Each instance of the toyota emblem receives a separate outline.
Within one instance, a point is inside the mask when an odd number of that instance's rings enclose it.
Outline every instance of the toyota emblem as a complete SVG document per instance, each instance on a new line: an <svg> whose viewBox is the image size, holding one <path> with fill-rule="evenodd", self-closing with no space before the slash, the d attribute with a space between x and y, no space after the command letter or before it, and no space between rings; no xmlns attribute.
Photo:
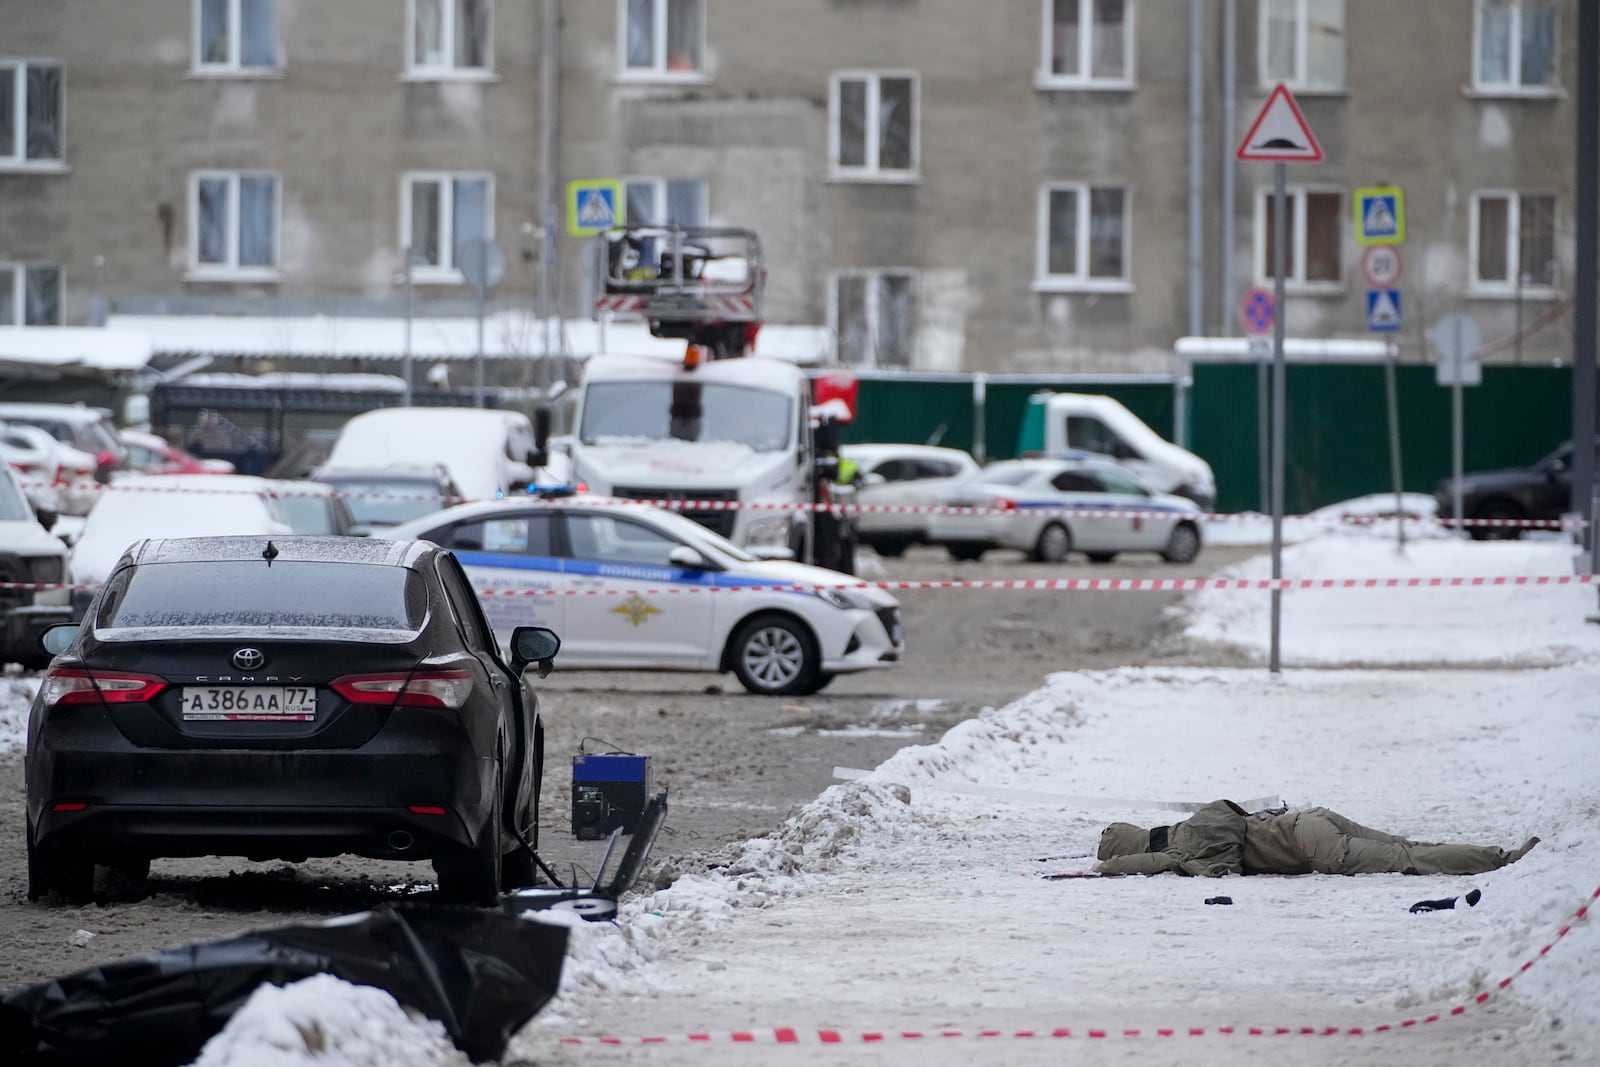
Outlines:
<svg viewBox="0 0 1600 1067"><path fill-rule="evenodd" d="M265 656L259 649L248 647L237 650L232 657L232 662L234 666L242 670L251 671L261 668L265 663Z"/></svg>

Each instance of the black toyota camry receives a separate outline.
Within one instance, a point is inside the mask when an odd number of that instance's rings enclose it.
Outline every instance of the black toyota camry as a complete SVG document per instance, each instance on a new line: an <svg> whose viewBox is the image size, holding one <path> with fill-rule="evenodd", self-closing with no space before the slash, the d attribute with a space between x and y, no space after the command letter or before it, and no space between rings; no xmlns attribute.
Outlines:
<svg viewBox="0 0 1600 1067"><path fill-rule="evenodd" d="M523 675L531 665L546 673L560 641L548 628L521 627L512 635L509 665L456 558L431 543L354 538L234 536L141 541L125 552L79 624L46 631L46 648L57 653L30 710L25 766L30 900L52 892L79 900L92 892L95 863L142 878L154 857L211 855L291 860L342 854L433 862L442 896L489 904L500 890L533 885L543 744L536 697Z"/></svg>

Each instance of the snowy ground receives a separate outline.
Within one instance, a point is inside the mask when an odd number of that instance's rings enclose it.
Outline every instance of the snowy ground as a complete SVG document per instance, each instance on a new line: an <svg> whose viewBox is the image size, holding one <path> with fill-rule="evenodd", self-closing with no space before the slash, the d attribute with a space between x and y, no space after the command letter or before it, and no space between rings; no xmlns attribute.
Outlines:
<svg viewBox="0 0 1600 1067"><path fill-rule="evenodd" d="M1445 589L1303 590L1283 594L1284 670L1133 669L1050 676L1036 693L956 727L935 744L907 747L864 779L834 785L771 837L752 842L732 865L626 901L618 924L575 923L560 995L515 1038L506 1063L1007 1063L1581 1063L1600 1039L1600 949L1591 920L1571 921L1600 885L1599 629L1594 585L1552 584ZM1521 863L1472 879L1392 876L1046 880L1042 875L1088 868L1100 827L1118 818L1150 825L1182 818L1163 804L1277 795L1298 806L1326 805L1369 825L1421 838L1512 845L1535 833L1544 841ZM207 1067L434 1065L464 1063L433 1027L355 1001L357 991L323 978L314 990L262 991L201 1057ZM1487 543L1415 537L1400 554L1390 528L1301 529L1284 555L1285 577L1571 576L1574 550L1558 539ZM1185 606L1189 633L1255 648L1265 663L1269 593L1205 590ZM1484 891L1477 907L1411 915L1410 904L1476 889ZM0 697L0 729L17 730L22 682ZM314 1022L324 1051L312 1055L295 1020ZM797 1050L774 1047L774 1027L793 1027ZM1240 566L1238 577L1269 574L1265 556Z"/></svg>

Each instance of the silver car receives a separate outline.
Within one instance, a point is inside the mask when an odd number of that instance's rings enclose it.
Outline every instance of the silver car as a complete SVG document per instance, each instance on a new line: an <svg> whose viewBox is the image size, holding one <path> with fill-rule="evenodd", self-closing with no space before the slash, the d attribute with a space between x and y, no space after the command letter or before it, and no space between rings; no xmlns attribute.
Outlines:
<svg viewBox="0 0 1600 1067"><path fill-rule="evenodd" d="M1082 453L1070 458L999 461L941 493L941 507L982 510L935 512L929 520L929 541L944 545L955 560L976 560L992 548L1018 549L1041 562L1062 562L1071 551L1083 552L1091 562L1110 562L1121 552L1154 552L1170 563L1190 563L1201 549L1202 509L1190 499L1152 491L1134 474L1107 458Z"/></svg>

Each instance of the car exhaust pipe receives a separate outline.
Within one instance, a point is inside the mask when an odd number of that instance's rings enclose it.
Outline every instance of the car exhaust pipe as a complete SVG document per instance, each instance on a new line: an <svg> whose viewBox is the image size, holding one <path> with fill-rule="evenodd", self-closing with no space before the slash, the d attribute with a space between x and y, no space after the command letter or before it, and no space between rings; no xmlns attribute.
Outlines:
<svg viewBox="0 0 1600 1067"><path fill-rule="evenodd" d="M397 830L390 833L388 840L389 847L396 851L402 852L411 848L414 842L413 834L403 830Z"/></svg>

